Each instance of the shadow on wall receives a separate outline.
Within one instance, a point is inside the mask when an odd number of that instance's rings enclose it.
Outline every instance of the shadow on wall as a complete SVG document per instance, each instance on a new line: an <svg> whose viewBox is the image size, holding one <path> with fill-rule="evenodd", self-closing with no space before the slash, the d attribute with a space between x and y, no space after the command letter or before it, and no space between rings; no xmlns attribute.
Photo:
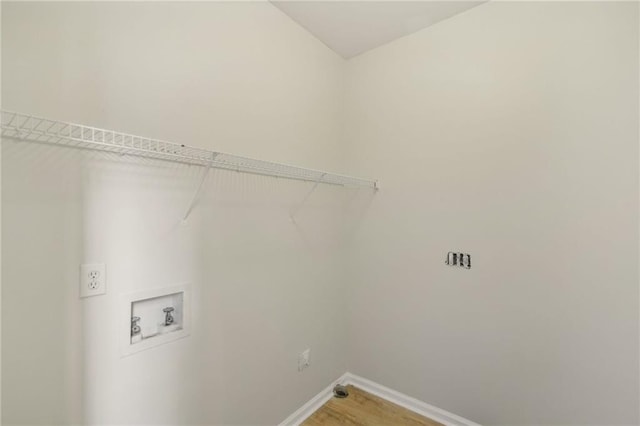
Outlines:
<svg viewBox="0 0 640 426"><path fill-rule="evenodd" d="M84 356L82 342L82 312L78 297L77 281L79 260L83 249L80 158L80 152L28 144L18 144L5 139L2 143L2 209L3 232L2 237L3 260L2 279L2 383L3 424L59 424L80 423L82 416L82 361Z"/></svg>

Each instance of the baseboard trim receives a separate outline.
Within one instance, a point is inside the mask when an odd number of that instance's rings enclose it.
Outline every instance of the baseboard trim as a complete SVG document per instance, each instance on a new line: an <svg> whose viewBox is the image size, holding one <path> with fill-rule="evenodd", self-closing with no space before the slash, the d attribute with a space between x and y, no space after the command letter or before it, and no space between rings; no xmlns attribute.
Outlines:
<svg viewBox="0 0 640 426"><path fill-rule="evenodd" d="M377 383L348 372L334 382L315 396L278 425L280 426L298 426L303 422L328 401L330 400L333 394L333 389L336 384L352 385L416 413L439 422L446 426L482 426L474 422L449 412L426 403Z"/></svg>
<svg viewBox="0 0 640 426"><path fill-rule="evenodd" d="M301 407L279 424L279 426L298 426L309 417L323 405L333 397L333 389L337 383L344 383L346 379L345 379L348 373L346 373L336 380L330 385L324 389Z"/></svg>
<svg viewBox="0 0 640 426"><path fill-rule="evenodd" d="M434 420L441 423L446 426L482 426L477 423L434 406L372 381L351 373L347 373L343 376L344 382L341 383L352 385L416 413Z"/></svg>

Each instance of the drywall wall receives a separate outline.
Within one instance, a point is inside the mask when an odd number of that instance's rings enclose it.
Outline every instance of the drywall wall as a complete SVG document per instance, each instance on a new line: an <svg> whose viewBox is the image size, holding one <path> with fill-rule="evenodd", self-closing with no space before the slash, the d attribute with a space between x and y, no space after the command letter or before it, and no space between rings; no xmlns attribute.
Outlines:
<svg viewBox="0 0 640 426"><path fill-rule="evenodd" d="M2 237L2 170L2 156L0 148L0 299L2 292L2 249L1 245ZM0 423L2 418L2 384L0 379ZM2 58L0 53L0 93L1 95L2 81ZM2 363L2 343L0 337L0 367ZM0 300L0 336L1 334L2 305ZM2 12L2 8L0 5L0 33L1 35ZM0 95L0 109L2 105L2 99ZM1 367L0 369L0 375L1 373Z"/></svg>
<svg viewBox="0 0 640 426"><path fill-rule="evenodd" d="M345 133L360 175L376 174L382 184L356 236L350 299L352 316L350 368L353 372L485 425L638 424L638 3L491 2L350 60L347 64ZM474 267L468 270L445 267L445 255L451 250L471 253Z"/></svg>
<svg viewBox="0 0 640 426"><path fill-rule="evenodd" d="M321 187L292 224L288 209L307 192L309 185L224 172L211 173L200 204L186 223L179 222L203 171L199 168L2 140L3 271L2 330L2 424L272 424L280 421L346 369L484 424L637 424L638 294L637 4L490 3L349 61L344 82L344 62L267 3L108 4L3 2L2 7L2 104L7 108L247 155L382 178L382 190L375 197ZM189 338L122 359L118 345L119 294L186 282L193 285L193 331ZM107 262L108 295L80 301L77 297L78 263ZM444 268L444 254L451 249L471 252L475 264L471 271ZM312 347L312 368L301 374L296 371L296 351ZM343 245L356 231L354 244ZM346 281L352 288L344 300ZM343 359L350 344L350 361Z"/></svg>
<svg viewBox="0 0 640 426"><path fill-rule="evenodd" d="M201 201L186 223L181 221L200 179L202 168L5 140L2 149L3 256L2 333L3 424L276 424L346 371L342 251L339 231L344 202L349 193L339 188L320 187L293 224L288 209L300 202L312 184L218 171L209 175ZM268 3L6 3L2 4L2 98L3 108L224 151L323 169L342 170L340 145L343 60ZM120 294L184 283L192 284L192 334L188 338L123 358L120 351ZM78 299L78 265L87 261L107 264L107 295L82 300ZM297 352L310 347L312 366L302 373L297 372Z"/></svg>

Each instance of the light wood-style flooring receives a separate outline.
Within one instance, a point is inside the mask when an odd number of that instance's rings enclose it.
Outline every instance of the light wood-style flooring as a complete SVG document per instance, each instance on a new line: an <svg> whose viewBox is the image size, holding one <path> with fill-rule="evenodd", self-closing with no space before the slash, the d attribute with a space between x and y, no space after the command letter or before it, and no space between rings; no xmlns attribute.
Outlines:
<svg viewBox="0 0 640 426"><path fill-rule="evenodd" d="M349 394L347 398L340 399L335 397L330 400L303 422L301 426L345 425L362 426L443 426L442 424L422 416L390 402L352 386L348 386Z"/></svg>

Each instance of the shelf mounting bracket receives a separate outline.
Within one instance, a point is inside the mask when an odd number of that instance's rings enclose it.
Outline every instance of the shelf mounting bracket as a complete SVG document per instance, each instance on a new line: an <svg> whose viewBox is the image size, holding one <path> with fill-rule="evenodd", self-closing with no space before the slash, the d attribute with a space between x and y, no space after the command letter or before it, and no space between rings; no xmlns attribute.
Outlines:
<svg viewBox="0 0 640 426"><path fill-rule="evenodd" d="M327 173L323 173L303 199L299 204L291 208L289 214L291 221L296 224L295 216L300 209L305 205L307 201L322 181L326 174Z"/></svg>
<svg viewBox="0 0 640 426"><path fill-rule="evenodd" d="M198 186L190 204L183 217L183 221L186 221L195 206L196 205L202 191L204 184L213 165L215 159L219 153L215 152L211 152L211 158L204 171Z"/></svg>

